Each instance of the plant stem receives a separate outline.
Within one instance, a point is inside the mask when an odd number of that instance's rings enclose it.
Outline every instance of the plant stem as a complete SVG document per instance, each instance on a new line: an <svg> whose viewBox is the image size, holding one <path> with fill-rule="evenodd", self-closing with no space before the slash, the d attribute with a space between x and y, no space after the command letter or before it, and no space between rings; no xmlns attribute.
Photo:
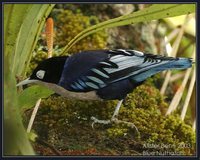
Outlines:
<svg viewBox="0 0 200 160"><path fill-rule="evenodd" d="M27 128L27 133L30 133L34 120L38 110L39 106L40 106L41 98L36 102L36 104L33 111Z"/></svg>
<svg viewBox="0 0 200 160"><path fill-rule="evenodd" d="M184 120L188 106L188 105L190 101L191 97L195 82L196 78L195 68L194 67L193 72L192 79L191 79L188 91L186 99L181 113L181 119Z"/></svg>
<svg viewBox="0 0 200 160"><path fill-rule="evenodd" d="M190 76L190 74L192 70L192 68L191 68L187 69L187 70L184 77L183 81L181 85L174 96L170 105L166 113L166 115L168 115L176 109L182 97L184 89L185 89L187 83ZM194 46L193 56L192 56L194 59L195 55L196 50Z"/></svg>
<svg viewBox="0 0 200 160"><path fill-rule="evenodd" d="M174 57L176 57L177 52L181 41L184 33L185 28L191 17L192 16L186 16L184 24L182 25L177 37L173 45L171 54L170 55ZM170 80L171 75L171 71L168 71L164 82L161 88L161 91L160 91L163 96L165 92L168 84Z"/></svg>

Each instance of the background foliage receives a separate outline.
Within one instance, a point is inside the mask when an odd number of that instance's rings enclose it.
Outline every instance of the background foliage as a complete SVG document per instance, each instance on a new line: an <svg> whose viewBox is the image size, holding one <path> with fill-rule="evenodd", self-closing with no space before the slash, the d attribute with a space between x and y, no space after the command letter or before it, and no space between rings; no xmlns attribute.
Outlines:
<svg viewBox="0 0 200 160"><path fill-rule="evenodd" d="M162 45L152 45L160 35L155 39L153 34L149 34L149 21L191 13L195 11L195 5L191 4L164 4L148 5L143 8L136 4L129 13L115 12L120 10L113 7L116 5L103 5L104 11L101 9L93 10L97 5L84 8L84 5L76 5L70 4L58 5L53 9L55 5L45 4L4 4L4 137L4 155L30 155L35 154L33 149L29 141L24 127L30 114L30 110L34 105L38 98L45 98L51 95L53 92L40 86L35 86L29 87L24 90L19 89L17 92L16 82L28 76L36 65L42 60L46 58L43 28L46 19L50 13L55 20L56 25L54 51L54 56L70 54L87 49L99 49L122 46L129 47L136 49L155 52L162 51ZM147 80L145 85L140 87L131 94L124 105L126 107L122 109L119 118L134 122L142 134L138 135L132 130L126 126L97 126L96 131L91 131L89 124L91 116L97 115L97 117L106 119L111 116L116 102L86 102L78 101L76 102L63 99L54 95L49 98L42 101L39 112L33 130L38 134L39 138L44 140L59 149L61 149L63 154L115 154L142 154L141 146L146 142L155 143L165 142L174 145L182 143L187 143L192 144L192 147L187 149L183 148L178 149L185 154L190 155L195 153L195 136L190 126L184 124L176 114L168 116L166 119L163 114L167 108L167 104L154 86L162 78L154 79ZM34 148L37 152L45 155L53 153L51 151L37 143L34 143ZM99 13L103 13L98 18L94 12ZM138 95L143 95L144 99L139 99ZM135 39L131 40L130 35L134 35ZM122 38L125 33L128 39ZM102 142L101 145L97 145L98 141ZM170 149L175 152L175 147ZM148 104L153 104L150 108ZM77 140L77 136L82 139ZM137 37L141 37L140 41ZM159 119L159 123L155 122Z"/></svg>

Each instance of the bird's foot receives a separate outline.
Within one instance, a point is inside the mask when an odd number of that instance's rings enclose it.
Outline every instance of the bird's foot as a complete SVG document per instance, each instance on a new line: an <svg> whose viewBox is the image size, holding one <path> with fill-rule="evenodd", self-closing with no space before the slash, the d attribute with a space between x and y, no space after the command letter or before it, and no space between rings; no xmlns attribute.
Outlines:
<svg viewBox="0 0 200 160"><path fill-rule="evenodd" d="M91 119L93 121L92 126L93 129L94 127L95 122L96 123L103 124L110 124L111 122L111 120L100 120L95 117L92 116Z"/></svg>
<svg viewBox="0 0 200 160"><path fill-rule="evenodd" d="M114 117L113 117L109 120L100 120L95 117L92 116L91 119L92 121L93 119L92 128L94 128L94 124L96 123L105 124L115 123L116 124L125 124L130 127L135 129L139 135L139 132L137 128L134 123L129 122L120 120L118 118Z"/></svg>
<svg viewBox="0 0 200 160"><path fill-rule="evenodd" d="M138 128L136 127L134 123L120 120L116 118L112 118L111 121L117 124L126 124L127 126L133 128L131 129L135 129L138 134L139 134Z"/></svg>

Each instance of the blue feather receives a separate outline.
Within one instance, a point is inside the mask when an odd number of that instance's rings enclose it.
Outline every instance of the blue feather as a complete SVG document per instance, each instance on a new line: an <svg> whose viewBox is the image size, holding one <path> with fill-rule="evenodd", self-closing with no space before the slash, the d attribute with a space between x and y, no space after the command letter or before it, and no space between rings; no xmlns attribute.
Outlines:
<svg viewBox="0 0 200 160"><path fill-rule="evenodd" d="M156 74L157 73L165 70L174 69L184 69L188 68L192 66L191 61L190 59L186 58L180 58L176 61L172 61L171 63L171 61L165 64L151 68L151 69L145 71L131 77L131 79L137 82L141 82L148 78L149 77Z"/></svg>
<svg viewBox="0 0 200 160"><path fill-rule="evenodd" d="M192 63L191 59L187 58L178 58L159 56L161 55L144 54L141 52L133 50L127 50L120 49L116 50L106 50L90 51L86 51L73 55L66 60L63 71L62 75L58 84L64 88L71 91L78 92L83 92L96 91L98 95L104 99L119 99L124 97L130 92L138 85L149 77L157 73L165 70L174 69L185 69L191 67Z"/></svg>

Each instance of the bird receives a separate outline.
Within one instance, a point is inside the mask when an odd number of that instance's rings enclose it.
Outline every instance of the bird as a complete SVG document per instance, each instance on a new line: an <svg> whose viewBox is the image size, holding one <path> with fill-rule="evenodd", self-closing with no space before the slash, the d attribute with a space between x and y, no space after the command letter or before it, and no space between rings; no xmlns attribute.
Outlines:
<svg viewBox="0 0 200 160"><path fill-rule="evenodd" d="M176 57L171 57L146 53L140 51L128 49L106 49L102 50L88 50L77 53L70 56L61 56L49 58L42 61L33 71L30 77L18 83L17 86L20 86L33 83L44 85L63 97L82 100L118 100L118 103L110 120L100 120L92 116L91 119L93 120L92 127L96 123L108 124L113 122L118 123L124 122L131 125L137 129L133 123L122 121L117 118L121 106L123 101L129 93L131 93L134 89L140 85L148 78L162 71L174 69L186 69L191 67L193 62L191 58Z"/></svg>

